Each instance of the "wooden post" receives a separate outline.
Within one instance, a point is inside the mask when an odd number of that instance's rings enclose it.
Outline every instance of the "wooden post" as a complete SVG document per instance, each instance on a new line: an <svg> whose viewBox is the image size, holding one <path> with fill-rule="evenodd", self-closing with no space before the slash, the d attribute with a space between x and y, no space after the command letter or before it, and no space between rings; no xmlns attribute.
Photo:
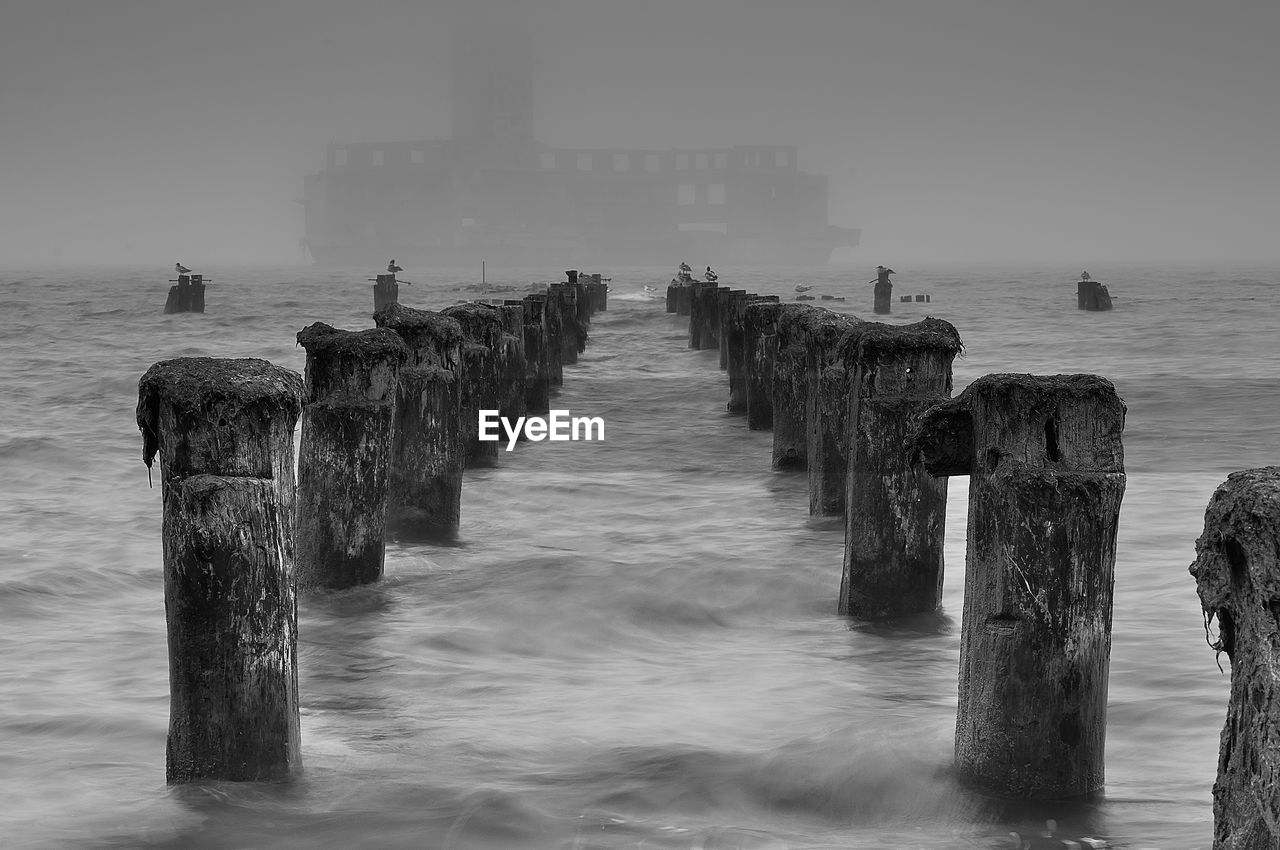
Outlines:
<svg viewBox="0 0 1280 850"><path fill-rule="evenodd" d="M495 308L502 326L500 363L501 373L499 408L500 415L513 421L527 414L527 391L530 378L529 362L524 333L525 309L522 301L509 301Z"/></svg>
<svg viewBox="0 0 1280 850"><path fill-rule="evenodd" d="M294 465L293 432L301 407L302 383L299 375L261 360L185 358L155 363L140 380L136 418L143 436L143 459L149 469L158 451L162 473L164 576L170 675L170 716L165 771L169 783L203 780L261 781L292 777L301 766L297 683L296 600L293 584Z"/></svg>
<svg viewBox="0 0 1280 850"><path fill-rule="evenodd" d="M745 298L747 294L745 290L735 290L727 288L717 290L716 313L717 339L719 354L719 367L727 372L728 364L729 336L729 324L730 316L738 299Z"/></svg>
<svg viewBox="0 0 1280 850"><path fill-rule="evenodd" d="M892 271L881 266L877 272L878 277L874 287L874 314L889 314L891 310L892 284L889 277Z"/></svg>
<svg viewBox="0 0 1280 850"><path fill-rule="evenodd" d="M323 323L314 323L297 334L298 343L307 350L305 400L298 467L297 586L337 589L377 581L383 573L388 482L394 408L400 367L408 360L408 350L401 338L389 329L370 329L357 332L340 330Z"/></svg>
<svg viewBox="0 0 1280 850"><path fill-rule="evenodd" d="M1226 653L1230 662L1231 688L1220 746L1217 776L1213 790L1214 850L1248 850L1280 846L1280 736L1280 675L1280 565L1280 466L1235 471L1213 494L1206 511L1204 531L1196 543L1197 560L1191 565L1208 630L1216 619L1218 638L1212 645L1216 651Z"/></svg>
<svg viewBox="0 0 1280 850"><path fill-rule="evenodd" d="M548 293L548 301L555 306L559 319L560 361L564 365L577 364L579 353L585 350L586 336L585 328L579 323L577 304L577 292L576 285L564 284L551 284Z"/></svg>
<svg viewBox="0 0 1280 850"><path fill-rule="evenodd" d="M1102 788L1116 530L1125 481L1121 436L1126 409L1109 380L1093 375L1003 375L979 377L958 397L928 410L911 442L931 475L970 475L968 550L962 626L955 769L963 782L1002 796L1029 799L1057 799L1089 794Z"/></svg>
<svg viewBox="0 0 1280 850"><path fill-rule="evenodd" d="M828 311L805 304L786 304L781 306L777 321L772 390L773 434L772 468L777 469L805 470L807 465L807 424L806 420L808 323L816 320Z"/></svg>
<svg viewBox="0 0 1280 850"><path fill-rule="evenodd" d="M594 309L599 312L606 312L608 309L608 294L609 288L607 282L603 280L601 274L592 274L592 283L595 288L594 303Z"/></svg>
<svg viewBox="0 0 1280 850"><path fill-rule="evenodd" d="M773 427L773 380L777 343L776 326L782 307L778 302L777 296L768 296L769 300L758 300L748 303L743 310L744 362L747 423L750 430L767 430Z"/></svg>
<svg viewBox="0 0 1280 850"><path fill-rule="evenodd" d="M457 321L442 314L391 304L374 315L376 325L394 330L409 348L409 362L400 370L393 431L386 527L396 537L407 540L423 540L452 537L458 531L464 458L462 445L460 351L463 330Z"/></svg>
<svg viewBox="0 0 1280 850"><path fill-rule="evenodd" d="M203 276L199 275L179 274L176 284L170 288L167 298L164 313L169 314L184 312L194 312L203 313L205 304L205 286Z"/></svg>
<svg viewBox="0 0 1280 850"><path fill-rule="evenodd" d="M1113 308L1112 301L1106 286L1094 280L1083 280L1078 282L1078 309L1089 311L1107 311Z"/></svg>
<svg viewBox="0 0 1280 850"><path fill-rule="evenodd" d="M480 441L478 417L480 409L498 409L502 395L503 369L501 358L503 332L500 318L490 306L474 303L463 303L444 308L440 313L459 322L463 333L461 349L461 417L462 443L465 467L491 466L497 463L500 441Z"/></svg>
<svg viewBox="0 0 1280 850"><path fill-rule="evenodd" d="M851 388L856 370L841 356L842 340L863 324L859 319L820 309L805 326L805 412L806 434L805 443L811 516L837 516L845 513L850 433L848 429Z"/></svg>
<svg viewBox="0 0 1280 850"><path fill-rule="evenodd" d="M848 470L845 495L846 531L843 572L838 606L841 613L865 619L880 619L936 611L941 603L944 537L947 491L946 480L931 477L913 463L904 445L919 415L951 395L953 358L962 348L958 333L948 321L929 318L909 325L897 326L864 322L843 340L841 355L848 378L846 437Z"/></svg>
<svg viewBox="0 0 1280 850"><path fill-rule="evenodd" d="M398 284L395 274L378 274L376 278L374 289L374 313L378 312L391 304L398 303Z"/></svg>
<svg viewBox="0 0 1280 850"><path fill-rule="evenodd" d="M755 353L749 350L746 319L747 308L754 303L778 303L778 296L761 296L753 294L746 294L733 299L727 320L725 334L727 341L727 368L729 384L729 399L727 407L730 412L746 412L748 408L748 357Z"/></svg>
<svg viewBox="0 0 1280 850"><path fill-rule="evenodd" d="M687 285L691 289L690 298L690 348L697 350L718 348L718 330L715 319L719 287L716 283L696 281Z"/></svg>
<svg viewBox="0 0 1280 850"><path fill-rule="evenodd" d="M526 412L539 414L549 412L549 398L552 373L550 356L553 347L548 343L548 332L545 315L546 300L543 296L526 295L522 301L524 308L524 324L523 329L528 370L526 381Z"/></svg>

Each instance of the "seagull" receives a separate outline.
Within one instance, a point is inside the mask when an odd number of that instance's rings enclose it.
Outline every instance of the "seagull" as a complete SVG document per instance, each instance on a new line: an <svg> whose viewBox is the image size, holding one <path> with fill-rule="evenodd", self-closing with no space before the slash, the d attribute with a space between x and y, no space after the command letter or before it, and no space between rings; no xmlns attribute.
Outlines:
<svg viewBox="0 0 1280 850"><path fill-rule="evenodd" d="M177 273L182 274L189 274L191 271L191 269L186 267L178 261L175 266Z"/></svg>
<svg viewBox="0 0 1280 850"><path fill-rule="evenodd" d="M887 268L882 265L878 265L877 270L878 274L884 275L885 274L896 274L896 271Z"/></svg>
<svg viewBox="0 0 1280 850"><path fill-rule="evenodd" d="M679 266L679 270L683 272L691 272L692 268L682 261Z"/></svg>
<svg viewBox="0 0 1280 850"><path fill-rule="evenodd" d="M401 267L397 265L394 259L389 261L387 267L387 271L393 274L404 270Z"/></svg>
<svg viewBox="0 0 1280 850"><path fill-rule="evenodd" d="M1081 281L1090 281L1092 276L1086 271L1081 271Z"/></svg>
<svg viewBox="0 0 1280 850"><path fill-rule="evenodd" d="M718 280L718 275L708 266L705 273L705 277L708 282L714 282Z"/></svg>

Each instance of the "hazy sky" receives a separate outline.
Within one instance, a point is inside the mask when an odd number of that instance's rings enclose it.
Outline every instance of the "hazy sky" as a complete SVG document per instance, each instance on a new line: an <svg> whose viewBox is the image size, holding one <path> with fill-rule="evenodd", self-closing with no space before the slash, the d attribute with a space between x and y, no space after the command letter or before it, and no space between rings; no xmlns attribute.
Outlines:
<svg viewBox="0 0 1280 850"><path fill-rule="evenodd" d="M861 260L908 265L914 261L1035 259L1089 268L1113 261L1280 260L1280 2L1273 0L778 0L524 0L535 44L537 138L557 146L675 147L797 143L803 169L831 175L832 223L863 228ZM397 0L6 0L0 19L0 264L47 261L211 264L302 260L301 177L321 167L326 143L449 137L449 58L453 14L502 16L503 4Z"/></svg>

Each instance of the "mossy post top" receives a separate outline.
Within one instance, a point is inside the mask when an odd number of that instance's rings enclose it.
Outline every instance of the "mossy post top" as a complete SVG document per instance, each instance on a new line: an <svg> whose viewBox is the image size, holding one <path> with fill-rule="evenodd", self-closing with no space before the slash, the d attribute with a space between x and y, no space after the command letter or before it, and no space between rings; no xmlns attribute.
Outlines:
<svg viewBox="0 0 1280 850"><path fill-rule="evenodd" d="M409 349L398 334L386 327L352 331L338 329L317 321L297 333L296 340L307 352L305 387L307 401L340 400L347 402L387 403L394 398L396 372L409 359Z"/></svg>

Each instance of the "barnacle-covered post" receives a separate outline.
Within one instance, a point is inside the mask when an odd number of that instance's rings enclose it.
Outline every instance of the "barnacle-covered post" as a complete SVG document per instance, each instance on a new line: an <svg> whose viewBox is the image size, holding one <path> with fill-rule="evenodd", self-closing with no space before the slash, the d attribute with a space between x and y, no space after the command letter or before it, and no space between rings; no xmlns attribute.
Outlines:
<svg viewBox="0 0 1280 850"><path fill-rule="evenodd" d="M143 435L143 459L149 468L159 452L163 509L164 588L169 650L170 714L165 773L170 783L204 780L260 781L287 778L300 770L296 596L293 582L295 509L293 433L302 402L302 379L295 373L258 359L183 358L155 363L140 379L136 418Z"/></svg>
<svg viewBox="0 0 1280 850"><path fill-rule="evenodd" d="M1230 661L1231 683L1226 720L1221 736L1217 777L1213 788L1214 850L1247 850L1280 847L1280 695L1280 466L1235 471L1213 494L1206 511L1204 531L1196 543L1197 558L1191 567L1208 627L1217 621L1216 649L1227 654Z"/></svg>
<svg viewBox="0 0 1280 850"><path fill-rule="evenodd" d="M402 539L428 539L453 536L459 528L463 465L460 362L461 328L456 320L438 313L393 304L373 315L376 325L394 330L404 341L409 351L409 361L400 369L393 432L387 513L387 531Z"/></svg>
<svg viewBox="0 0 1280 850"><path fill-rule="evenodd" d="M772 389L773 429L772 464L774 469L806 470L808 454L806 410L808 380L807 376L808 326L830 312L823 309L802 304L782 304L776 326Z"/></svg>
<svg viewBox="0 0 1280 850"><path fill-rule="evenodd" d="M1109 380L1095 375L994 374L976 379L961 395L928 410L911 442L930 475L970 475L967 562L962 624L955 767L962 781L992 793L1024 799L1055 799L1089 794L1102 788L1116 534L1125 481L1122 440L1125 407Z"/></svg>
<svg viewBox="0 0 1280 850"><path fill-rule="evenodd" d="M305 393L298 469L297 580L298 587L343 588L379 580L383 573L388 481L394 408L400 367L407 361L408 350L400 336L385 327L352 332L314 323L297 334L298 343L307 350Z"/></svg>
<svg viewBox="0 0 1280 850"><path fill-rule="evenodd" d="M941 601L947 481L930 476L913 463L905 444L920 414L951 395L953 361L962 344L954 327L946 321L929 318L903 327L869 322L858 325L843 341L840 354L848 380L846 528L843 576L839 599L839 612L869 620L936 611Z"/></svg>
<svg viewBox="0 0 1280 850"><path fill-rule="evenodd" d="M743 385L745 389L745 406L748 428L752 430L767 430L773 427L773 378L777 345L776 326L782 307L776 296L768 296L768 300L755 300L745 305L742 318L744 343L743 364Z"/></svg>
<svg viewBox="0 0 1280 850"><path fill-rule="evenodd" d="M441 311L442 315L455 319L462 328L461 363L461 414L462 446L465 466L493 466L498 459L499 441L480 441L479 436L479 410L497 410L502 396L502 371L503 329L501 320L493 308L482 304L471 302L448 307Z"/></svg>
<svg viewBox="0 0 1280 850"><path fill-rule="evenodd" d="M845 513L850 435L849 422L851 388L856 377L855 364L846 362L841 353L843 340L863 324L860 320L821 309L807 325L805 376L806 467L808 475L810 514L816 516L839 516Z"/></svg>

